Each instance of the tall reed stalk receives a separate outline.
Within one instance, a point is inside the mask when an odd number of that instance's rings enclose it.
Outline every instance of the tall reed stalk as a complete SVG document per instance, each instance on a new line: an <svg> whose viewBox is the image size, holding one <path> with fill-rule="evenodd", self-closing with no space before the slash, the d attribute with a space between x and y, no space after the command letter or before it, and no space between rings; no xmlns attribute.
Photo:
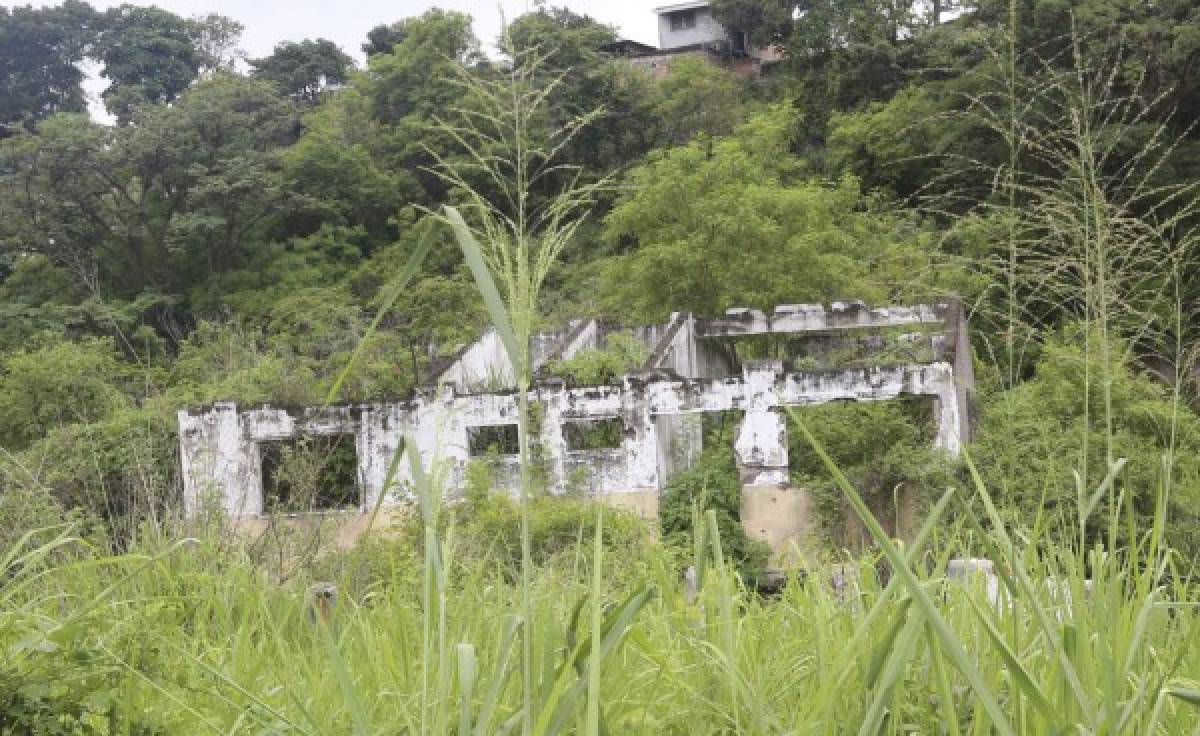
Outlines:
<svg viewBox="0 0 1200 736"><path fill-rule="evenodd" d="M533 574L529 513L535 471L530 449L530 393L533 370L529 344L539 322L538 301L547 275L586 218L598 194L607 183L605 179L588 181L579 167L558 160L562 151L601 111L577 117L559 128L547 128L545 123L552 94L567 72L548 73L545 66L548 54L539 49L516 49L507 36L503 42L512 59L506 70L494 75L463 74L460 78L463 103L437 122L436 130L458 143L460 157L452 159L430 149L438 165L432 170L466 201L461 208L444 207L443 219L452 228L482 296L493 325L505 347L517 391L520 470L521 567L522 613L526 633L522 638L523 716L521 733L528 734L533 730L534 664L530 629L536 625L530 600Z"/></svg>

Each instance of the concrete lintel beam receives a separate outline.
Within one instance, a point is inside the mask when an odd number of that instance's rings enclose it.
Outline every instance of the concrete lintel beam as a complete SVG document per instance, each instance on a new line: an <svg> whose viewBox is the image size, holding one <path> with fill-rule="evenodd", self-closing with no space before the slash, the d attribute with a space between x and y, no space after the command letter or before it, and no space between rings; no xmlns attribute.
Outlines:
<svg viewBox="0 0 1200 736"><path fill-rule="evenodd" d="M760 334L797 334L855 329L885 328L917 324L940 324L945 322L946 309L944 305L923 305L870 308L860 302L835 302L828 308L822 305L780 305L769 315L754 309L729 309L724 317L695 320L695 336L702 339L707 338L735 337Z"/></svg>

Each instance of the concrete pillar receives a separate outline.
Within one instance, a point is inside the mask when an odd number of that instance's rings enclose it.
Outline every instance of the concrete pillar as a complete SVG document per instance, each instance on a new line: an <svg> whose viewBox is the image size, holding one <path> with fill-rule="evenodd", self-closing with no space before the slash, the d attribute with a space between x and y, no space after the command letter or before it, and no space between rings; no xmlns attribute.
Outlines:
<svg viewBox="0 0 1200 736"><path fill-rule="evenodd" d="M622 442L622 449L626 457L627 477L631 491L637 489L661 489L665 481L658 472L659 444L655 419L650 410L650 402L646 401L643 382L626 375L623 380L623 388L621 402L621 414L625 427L633 429L632 435L627 432Z"/></svg>
<svg viewBox="0 0 1200 736"><path fill-rule="evenodd" d="M231 517L260 515L263 507L260 462L256 444L244 436L236 404L232 402L217 402L204 414L194 415L186 409L178 413L181 443L181 460L184 490L185 514L192 516L207 508L219 508Z"/></svg>
<svg viewBox="0 0 1200 736"><path fill-rule="evenodd" d="M540 436L531 437L531 442L540 442L548 476L547 480L549 489L554 493L562 492L567 486L566 454L567 450L563 424L563 411L567 393L559 386L555 388L539 391L540 404L543 412Z"/></svg>
<svg viewBox="0 0 1200 736"><path fill-rule="evenodd" d="M786 485L788 481L788 455L786 421L776 404L775 383L784 368L779 360L749 362L743 368L745 413L735 441L735 451L743 485L755 486Z"/></svg>
<svg viewBox="0 0 1200 736"><path fill-rule="evenodd" d="M975 384L967 318L961 300L955 297L948 302L945 320L946 340L952 350L953 368L960 441L967 442L971 438L970 396Z"/></svg>
<svg viewBox="0 0 1200 736"><path fill-rule="evenodd" d="M952 375L939 390L934 400L937 419L937 427L935 445L948 451L951 455L956 456L960 453L962 447L964 428L961 423L963 415L960 409L958 388L955 384Z"/></svg>
<svg viewBox="0 0 1200 736"><path fill-rule="evenodd" d="M389 497L384 499L384 505L393 502L406 461L401 457L390 485L385 488L388 470L404 444L404 434L408 427L407 416L397 405L384 405L362 408L360 430L356 435L359 483L362 490L363 510L368 511L374 508L381 494L387 493Z"/></svg>
<svg viewBox="0 0 1200 736"><path fill-rule="evenodd" d="M752 411L748 410L739 429L734 446L743 485L755 486L786 485L788 481L788 456L786 423L780 411Z"/></svg>

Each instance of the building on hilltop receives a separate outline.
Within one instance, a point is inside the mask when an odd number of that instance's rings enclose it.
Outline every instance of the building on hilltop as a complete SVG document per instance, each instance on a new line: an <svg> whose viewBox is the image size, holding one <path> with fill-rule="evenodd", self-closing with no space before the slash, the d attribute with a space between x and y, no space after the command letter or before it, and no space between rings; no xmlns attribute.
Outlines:
<svg viewBox="0 0 1200 736"><path fill-rule="evenodd" d="M707 0L694 0L656 8L659 47L655 48L635 41L623 39L605 45L602 50L625 58L634 66L644 70L656 78L669 74L671 61L682 56L694 56L729 68L747 77L757 77L770 65L782 59L782 52L774 47L757 48L748 43L747 33L726 29L717 21Z"/></svg>

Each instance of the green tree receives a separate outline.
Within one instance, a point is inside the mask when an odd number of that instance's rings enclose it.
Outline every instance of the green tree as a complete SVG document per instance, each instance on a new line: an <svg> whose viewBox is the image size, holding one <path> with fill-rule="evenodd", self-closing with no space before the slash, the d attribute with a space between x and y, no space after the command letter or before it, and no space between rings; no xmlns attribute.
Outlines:
<svg viewBox="0 0 1200 736"><path fill-rule="evenodd" d="M82 86L83 74L79 67L96 37L97 14L91 6L78 0L66 0L61 6L44 8L0 6L0 124L38 120L59 112L82 112L86 110L86 102Z"/></svg>
<svg viewBox="0 0 1200 736"><path fill-rule="evenodd" d="M343 52L331 41L324 39L306 39L300 42L282 42L276 45L272 54L266 57L250 60L252 74L275 83L282 93L300 102L312 105L320 99L322 91L330 85L341 85L347 81L350 72L354 67L353 59Z"/></svg>
<svg viewBox="0 0 1200 736"><path fill-rule="evenodd" d="M300 236L316 230L323 224L362 227L376 244L389 242L398 235L394 219L405 204L420 197L420 185L414 173L389 166L380 154L380 138L385 134L385 126L371 114L370 101L357 86L350 86L307 113L303 120L304 133L296 143L281 153L289 189L304 196L303 206L287 213L287 231Z"/></svg>
<svg viewBox="0 0 1200 736"><path fill-rule="evenodd" d="M105 189L104 177L113 171L115 131L94 124L82 115L62 114L48 119L39 126L37 135L18 136L0 142L0 186L4 194L0 197L1 249L7 257L14 258L26 253L43 255L55 265L69 272L80 285L93 292L99 287L99 265L111 227L109 223L115 221L120 188Z"/></svg>
<svg viewBox="0 0 1200 736"><path fill-rule="evenodd" d="M913 289L930 288L931 237L884 203L860 193L858 181L847 177L835 183L799 180L795 175L799 162L788 153L789 112L781 108L751 118L734 136L663 151L629 174L627 194L606 217L606 237L615 248L628 248L628 252L611 258L600 290L610 310L633 319L660 320L675 309L710 314L735 306L767 308L779 303L857 298L882 303L905 298ZM924 275L924 286L915 286L914 274Z"/></svg>
<svg viewBox="0 0 1200 736"><path fill-rule="evenodd" d="M0 201L5 223L0 249L10 253L40 253L71 273L91 294L130 296L145 290L181 295L211 276L243 265L290 194L284 190L276 149L292 140L297 122L292 104L278 96L268 83L230 75L218 75L196 85L174 105L144 107L136 116L137 124L114 129L91 122L81 116L57 116L42 123L37 135L21 136L0 143L0 186L6 194Z"/></svg>
<svg viewBox="0 0 1200 736"><path fill-rule="evenodd" d="M402 40L386 54L376 54L369 59L367 88L376 116L385 121L397 124L414 115L427 119L456 99L457 86L449 82L456 69L477 59L478 43L471 31L470 17L465 14L434 9L418 17L407 19L404 24L406 32Z"/></svg>
<svg viewBox="0 0 1200 736"><path fill-rule="evenodd" d="M371 55L360 88L370 105L372 116L382 125L374 153L387 168L413 177L418 186L418 202L424 204L438 201L445 195L445 188L439 179L425 170L434 163L428 148L446 150L452 143L431 129L434 118L454 106L462 97L462 88L456 81L460 69L478 60L478 43L471 31L470 17L461 13L432 9L420 16L404 21L405 36L390 52Z"/></svg>
<svg viewBox="0 0 1200 736"><path fill-rule="evenodd" d="M78 325L81 314L77 306L86 298L86 294L68 272L57 267L41 254L30 254L17 258L10 272L0 280L0 353L13 351L25 345L39 333L62 333Z"/></svg>
<svg viewBox="0 0 1200 736"><path fill-rule="evenodd" d="M1079 489L1073 480L1077 472L1089 496L1108 472L1107 457L1128 459L1113 495L1103 498L1085 527L1091 541L1099 540L1107 526L1107 512L1119 492L1147 529L1161 491L1167 494L1169 540L1193 560L1200 549L1200 519L1195 511L1200 498L1200 416L1175 402L1166 387L1135 371L1124 359L1128 353L1120 343L1111 345L1107 366L1095 344L1085 351L1083 328L1074 326L1050 338L1044 346L1033 378L1011 389L993 393L982 403L978 439L971 448L988 488L998 497L1008 514L1029 524L1040 519L1042 529L1074 539ZM1169 451L1172 461L1168 475L1162 458Z"/></svg>
<svg viewBox="0 0 1200 736"><path fill-rule="evenodd" d="M406 35L406 20L402 20L389 24L381 24L374 27L367 33L367 41L360 46L362 51L368 58L373 55L391 53L394 47L403 41Z"/></svg>
<svg viewBox="0 0 1200 736"><path fill-rule="evenodd" d="M742 82L734 73L697 56L683 56L671 61L670 73L658 81L652 109L667 142L679 145L685 144L701 133L711 136L730 135L744 116L741 95Z"/></svg>
<svg viewBox="0 0 1200 736"><path fill-rule="evenodd" d="M193 82L205 61L195 42L195 23L160 8L125 4L105 12L101 33L95 48L95 58L102 65L101 74L111 82L101 95L109 111L124 123L128 121L134 108L150 103L173 101Z"/></svg>
<svg viewBox="0 0 1200 736"><path fill-rule="evenodd" d="M587 15L579 14L567 8L550 6L518 16L508 26L500 41L508 53L519 59L525 58L544 57L541 62L548 73L556 73L595 66L606 61L599 47L616 39L616 29L599 22Z"/></svg>
<svg viewBox="0 0 1200 736"><path fill-rule="evenodd" d="M793 18L798 5L794 0L714 0L711 4L713 15L722 26L732 32L746 33L750 43L757 46L778 45L787 43L793 28Z"/></svg>
<svg viewBox="0 0 1200 736"><path fill-rule="evenodd" d="M212 13L193 19L193 42L200 59L201 72L234 71L236 62L245 58L245 53L237 46L245 27L240 22L222 15Z"/></svg>
<svg viewBox="0 0 1200 736"><path fill-rule="evenodd" d="M124 389L125 372L112 341L96 339L74 342L58 338L9 354L0 363L0 446L10 450L22 449L57 427L102 420L129 402Z"/></svg>
<svg viewBox="0 0 1200 736"><path fill-rule="evenodd" d="M558 82L550 92L550 103L538 137L543 138L586 115L589 119L586 133L571 139L562 153L563 159L577 162L587 175L600 175L625 166L662 141L661 126L656 116L654 91L650 81L623 61L617 60L601 50L602 46L616 39L615 29L588 16L560 7L541 7L536 11L519 16L510 23L500 41L508 54L528 64L537 58L542 74L557 77Z"/></svg>

